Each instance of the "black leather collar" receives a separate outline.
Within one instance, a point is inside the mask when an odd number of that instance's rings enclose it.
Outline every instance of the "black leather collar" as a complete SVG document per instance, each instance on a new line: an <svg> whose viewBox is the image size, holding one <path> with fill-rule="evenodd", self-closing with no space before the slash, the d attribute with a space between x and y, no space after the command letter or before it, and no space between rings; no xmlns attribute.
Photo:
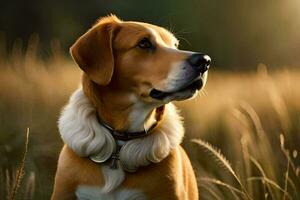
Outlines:
<svg viewBox="0 0 300 200"><path fill-rule="evenodd" d="M158 124L161 120L164 112L164 105L160 107L156 108L155 115L155 121L148 130L144 130L139 132L131 132L123 131L125 132L118 131L113 128L107 124L100 118L98 114L97 115L98 122L103 126L110 132L114 139L116 144L116 149L109 158L105 159L101 158L102 159L98 159L96 155L96 157L90 156L90 159L94 162L99 163L110 162L109 166L110 166L111 169L117 169L119 165L117 161L120 160L119 155L121 149L124 144L124 142L122 145L122 142L131 140L132 139L140 138L148 135Z"/></svg>
<svg viewBox="0 0 300 200"><path fill-rule="evenodd" d="M129 140L143 137L147 135L157 126L158 122L156 121L154 122L148 130L144 130L139 132L131 132L123 131L125 132L118 131L113 128L101 120L99 116L97 115L98 120L100 124L106 128L116 140L127 141Z"/></svg>
<svg viewBox="0 0 300 200"><path fill-rule="evenodd" d="M144 130L139 132L136 132L118 131L113 128L107 124L102 120L98 114L97 113L97 118L100 124L106 128L111 134L114 138L116 140L127 141L129 140L143 137L149 134L158 124L162 117L164 110L164 106L163 106L156 108L155 118L157 119L155 121L148 130Z"/></svg>

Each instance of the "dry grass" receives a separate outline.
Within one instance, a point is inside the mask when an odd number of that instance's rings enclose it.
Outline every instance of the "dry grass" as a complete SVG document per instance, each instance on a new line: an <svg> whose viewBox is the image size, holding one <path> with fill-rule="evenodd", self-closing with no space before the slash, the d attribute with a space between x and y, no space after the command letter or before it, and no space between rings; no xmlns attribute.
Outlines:
<svg viewBox="0 0 300 200"><path fill-rule="evenodd" d="M183 144L190 156L197 173L201 199L300 199L300 161L299 157L300 131L300 71L283 69L269 73L266 66L261 65L256 72L238 73L215 71L210 72L205 94L189 101L176 103L181 108L185 119L186 137ZM22 151L24 139L20 132L30 126L31 134L30 147L28 151L24 169L26 173L15 199L46 199L50 197L58 154L62 143L57 132L56 123L61 108L73 90L79 85L79 72L72 62L62 56L61 51L55 42L52 46L52 56L48 61L43 62L36 58L36 38L33 37L24 57L17 43L9 58L0 59L0 154L0 199L6 199L10 190L6 187L12 184L11 177L16 176L14 170ZM193 144L190 139L195 139Z"/></svg>
<svg viewBox="0 0 300 200"><path fill-rule="evenodd" d="M27 151L28 153L29 135L29 128L27 128L26 132L25 149L22 158L22 160L18 168L17 167L16 175L12 180L12 184L10 185L8 184L7 186L9 191L7 199L10 200L14 200L16 197L19 186L20 188L21 182L25 173L24 168L26 159Z"/></svg>
<svg viewBox="0 0 300 200"><path fill-rule="evenodd" d="M232 74L216 72L211 76L206 89L208 94L191 101L179 103L185 116L187 135L187 139L184 143L194 161L194 165L198 172L200 192L203 199L213 199L217 197L223 199L300 199L300 160L298 155L300 140L300 87L300 73L296 70L278 70L269 74L265 65L259 65L257 72ZM196 144L191 146L188 142L190 138L202 138L193 140ZM224 155L233 163L228 162Z"/></svg>

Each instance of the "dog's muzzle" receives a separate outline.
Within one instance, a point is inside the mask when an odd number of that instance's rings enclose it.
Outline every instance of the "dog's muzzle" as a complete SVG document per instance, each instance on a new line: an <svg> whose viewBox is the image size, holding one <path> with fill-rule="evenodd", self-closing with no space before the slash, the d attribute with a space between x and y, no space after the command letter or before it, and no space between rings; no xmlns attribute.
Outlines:
<svg viewBox="0 0 300 200"><path fill-rule="evenodd" d="M196 54L193 54L187 58L187 61L191 67L193 67L196 71L201 73L201 74L205 73L208 69L211 62L211 58L208 55L199 53L194 53Z"/></svg>
<svg viewBox="0 0 300 200"><path fill-rule="evenodd" d="M176 96L178 96L178 94L183 93L188 91L192 94L196 92L196 90L200 90L204 84L203 75L204 73L208 71L210 63L211 63L211 59L208 55L199 53L194 53L186 59L186 63L191 67L192 75L190 79L183 85L176 90L171 92L166 91L162 91L155 88L151 90L149 95L153 98L160 100L162 100L167 97L177 94ZM187 97L190 95L186 95Z"/></svg>

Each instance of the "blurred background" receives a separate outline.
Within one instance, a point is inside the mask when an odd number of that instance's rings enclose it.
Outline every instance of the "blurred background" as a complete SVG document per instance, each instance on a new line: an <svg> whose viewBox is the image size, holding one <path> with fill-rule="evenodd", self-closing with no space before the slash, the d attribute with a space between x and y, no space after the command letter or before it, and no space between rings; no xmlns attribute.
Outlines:
<svg viewBox="0 0 300 200"><path fill-rule="evenodd" d="M80 71L72 61L68 53L69 46L81 35L100 17L113 13L125 20L144 21L162 26L172 31L180 41L179 48L206 53L211 56L213 61L206 88L196 99L176 103L185 118L186 136L183 144L190 156L197 173L200 195L204 199L300 199L300 161L299 157L300 145L300 33L300 0L230 0L226 1L208 0L166 0L162 1L118 0L61 1L39 0L22 1L18 0L0 0L0 195L0 199L49 199L52 189L58 155L62 144L56 124L61 109L80 82ZM18 172L23 155L26 127L30 128L29 144L24 169L25 173L22 179L18 179ZM231 162L232 172L228 167L223 155ZM15 198L10 191L19 186ZM191 140L195 138L199 139L195 145Z"/></svg>
<svg viewBox="0 0 300 200"><path fill-rule="evenodd" d="M92 0L88 2L75 2L71 0L60 1L38 0L23 1L17 0L6 1L2 0L0 4L0 24L1 36L6 39L8 50L12 47L17 38L21 39L25 45L34 32L40 39L40 54L45 57L49 56L49 46L52 40L59 40L65 53L75 39L82 34L101 16L113 13L126 20L138 20L161 25L171 30L178 36L186 39L181 41L182 48L206 52L214 58L214 65L220 68L251 69L261 62L276 68L284 65L295 66L299 64L300 44L299 32L300 28L300 2L296 0L246 0L242 1L236 0L221 1L217 0L190 0L186 1L172 0L159 1L155 0L150 1L128 0L124 1L118 0L111 1L105 0Z"/></svg>

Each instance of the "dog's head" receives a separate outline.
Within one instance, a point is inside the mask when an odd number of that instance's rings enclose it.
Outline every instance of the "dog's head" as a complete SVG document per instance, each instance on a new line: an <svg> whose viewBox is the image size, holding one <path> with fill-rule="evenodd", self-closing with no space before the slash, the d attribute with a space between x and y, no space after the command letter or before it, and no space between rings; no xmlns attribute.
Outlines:
<svg viewBox="0 0 300 200"><path fill-rule="evenodd" d="M205 54L179 50L177 49L178 41L173 34L161 27L145 23L135 22L130 21L126 22L120 20L114 16L110 16L101 19L88 31L78 39L72 47L70 51L74 59L81 69L86 73L90 80L101 86L112 88L114 92L120 92L134 95L142 101L157 104L163 104L173 100L183 100L192 97L205 84L208 68L211 60L209 56Z"/></svg>

